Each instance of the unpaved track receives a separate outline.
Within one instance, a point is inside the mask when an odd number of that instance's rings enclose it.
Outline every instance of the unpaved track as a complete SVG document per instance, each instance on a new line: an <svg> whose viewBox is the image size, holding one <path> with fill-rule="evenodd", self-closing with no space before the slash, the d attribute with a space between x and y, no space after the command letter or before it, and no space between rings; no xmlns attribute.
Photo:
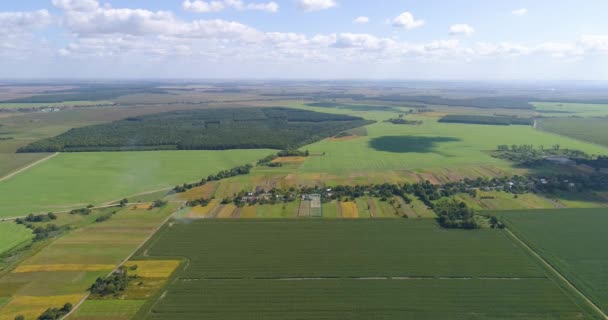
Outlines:
<svg viewBox="0 0 608 320"><path fill-rule="evenodd" d="M158 225L156 229L151 232L149 236L121 262L116 266L116 268L106 275L106 278L113 274L115 272L123 265L138 251L162 228L173 215L181 209L181 207L169 215L162 223ZM83 304L90 295L90 292L88 292L72 309L69 313L59 319L62 320L68 319L71 315L75 313L78 308Z"/></svg>
<svg viewBox="0 0 608 320"><path fill-rule="evenodd" d="M507 228L503 229L514 239L526 249L530 253L540 261L548 269L564 283L570 289L583 299L593 310L597 312L597 314L602 316L602 318L608 320L608 316L593 302L588 298L580 291L568 280L560 273L548 262L537 253L529 246L512 232Z"/></svg>
<svg viewBox="0 0 608 320"><path fill-rule="evenodd" d="M28 165L9 174L1 178L0 177L0 182L9 179L14 176L34 166L50 159L56 156L60 153L54 153L50 155L35 162Z"/></svg>

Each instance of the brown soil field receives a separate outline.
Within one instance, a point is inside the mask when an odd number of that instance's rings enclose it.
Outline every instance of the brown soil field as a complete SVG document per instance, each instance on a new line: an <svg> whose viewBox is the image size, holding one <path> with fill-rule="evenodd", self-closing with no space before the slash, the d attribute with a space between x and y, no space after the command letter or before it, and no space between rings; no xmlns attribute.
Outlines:
<svg viewBox="0 0 608 320"><path fill-rule="evenodd" d="M283 163L287 164L292 163L302 163L308 158L306 157L292 156L294 157L279 157L273 160L272 162L275 163Z"/></svg>

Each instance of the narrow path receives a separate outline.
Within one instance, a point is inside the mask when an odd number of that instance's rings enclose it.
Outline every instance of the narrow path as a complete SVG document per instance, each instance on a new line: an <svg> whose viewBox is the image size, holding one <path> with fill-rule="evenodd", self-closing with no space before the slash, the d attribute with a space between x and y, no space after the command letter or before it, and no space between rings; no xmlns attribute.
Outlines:
<svg viewBox="0 0 608 320"><path fill-rule="evenodd" d="M9 179L14 176L34 166L50 159L56 156L60 153L56 152L48 156L28 165L9 174L1 178L0 177L0 182Z"/></svg>
<svg viewBox="0 0 608 320"><path fill-rule="evenodd" d="M562 281L570 289L583 299L587 304L603 318L608 320L608 317L599 307L580 291L568 280L560 273L548 262L529 246L512 232L507 228L503 229L515 240L521 245L530 253L540 261L548 269Z"/></svg>
<svg viewBox="0 0 608 320"><path fill-rule="evenodd" d="M138 251L164 226L169 220L181 207L179 209L168 215L166 219L153 230L147 238L124 259L116 266L116 268L106 275L106 278L113 274L115 272L122 266ZM85 302L90 295L90 292L86 292L88 293L73 307L71 311L60 319L61 320L68 319L71 315L75 313L78 308Z"/></svg>

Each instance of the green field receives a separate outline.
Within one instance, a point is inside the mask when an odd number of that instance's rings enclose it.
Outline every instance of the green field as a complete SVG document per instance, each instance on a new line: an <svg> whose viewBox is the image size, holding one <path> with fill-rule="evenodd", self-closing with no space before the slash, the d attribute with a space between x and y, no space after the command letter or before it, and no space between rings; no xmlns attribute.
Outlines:
<svg viewBox="0 0 608 320"><path fill-rule="evenodd" d="M272 150L195 151L120 152L96 153L79 153L61 154L0 183L0 217L22 216L31 212L48 211L57 211L89 204L99 204L142 192L171 187L184 182L193 181L222 170L253 162L273 152Z"/></svg>
<svg viewBox="0 0 608 320"><path fill-rule="evenodd" d="M608 213L606 209L570 209L566 210L543 210L503 212L498 214L518 236L534 249L589 298L607 313L608 311L608 251L605 247L607 238L605 229L608 224Z"/></svg>
<svg viewBox="0 0 608 320"><path fill-rule="evenodd" d="M170 204L163 208L151 210L135 210L129 207L120 210L109 219L100 223L92 223L63 235L34 252L9 273L0 276L0 298L8 298L8 302L0 310L0 320L13 319L18 314L26 314L26 318L33 319L42 313L46 308L59 306L69 302L75 305L86 293L86 289L99 277L105 276L150 236L173 211L177 209L177 205ZM98 215L94 211L90 216ZM64 217L59 217L57 221L61 221Z"/></svg>
<svg viewBox="0 0 608 320"><path fill-rule="evenodd" d="M145 302L145 300L86 300L77 311L70 319L79 320L103 319L124 320L131 319L137 312Z"/></svg>
<svg viewBox="0 0 608 320"><path fill-rule="evenodd" d="M537 112L542 116L557 117L568 117L572 116L591 117L603 117L608 116L608 104L597 104L575 103L551 102L533 102L532 105L534 105Z"/></svg>
<svg viewBox="0 0 608 320"><path fill-rule="evenodd" d="M552 118L550 119L543 119L539 121L537 126L539 129L580 140L589 142L605 146L608 146L608 122L608 118Z"/></svg>
<svg viewBox="0 0 608 320"><path fill-rule="evenodd" d="M218 319L433 319L453 318L462 319L499 318L546 319L550 318L573 319L585 317L586 313L577 303L546 275L545 270L501 230L451 231L441 229L431 220L373 220L316 220L200 221L184 223L177 222L165 228L142 251L149 257L187 257L190 263L169 286L162 299L153 304L151 312L140 316L149 319L199 318Z"/></svg>
<svg viewBox="0 0 608 320"><path fill-rule="evenodd" d="M0 222L0 256L4 253L22 244L27 242L33 238L32 232L24 226L16 224L14 221L7 221L5 222Z"/></svg>
<svg viewBox="0 0 608 320"><path fill-rule="evenodd" d="M529 144L550 146L558 143L564 148L576 149L592 154L608 154L608 149L535 130L531 127L519 126L498 126L438 123L434 118L419 117L425 122L419 126L396 125L388 123L378 123L367 126L368 135L350 140L338 141L328 139L305 147L312 153L326 155L311 157L299 168L303 172L323 172L343 175L361 172L376 172L390 170L444 170L450 167L457 171L468 168L497 167L507 170L513 170L508 162L491 157L488 152L496 149L498 144Z"/></svg>
<svg viewBox="0 0 608 320"><path fill-rule="evenodd" d="M64 102L36 103L10 103L8 102L4 103L0 103L0 109L26 109L49 108L59 108L63 107L84 106L92 106L111 105L115 103L108 101L66 101Z"/></svg>

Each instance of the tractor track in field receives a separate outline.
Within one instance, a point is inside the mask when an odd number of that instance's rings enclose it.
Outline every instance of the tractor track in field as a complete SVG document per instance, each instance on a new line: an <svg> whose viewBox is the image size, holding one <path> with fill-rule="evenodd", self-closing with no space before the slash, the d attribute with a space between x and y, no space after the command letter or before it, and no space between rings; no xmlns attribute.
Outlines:
<svg viewBox="0 0 608 320"><path fill-rule="evenodd" d="M130 259L160 230L173 216L180 209L178 209L172 213L168 215L166 219L153 230L147 238L142 241L140 245L136 248L124 259L116 266L116 268L106 275L105 279L114 273ZM69 313L59 319L63 320L67 319L76 312L81 305L88 299L91 294L92 293L88 292L72 309Z"/></svg>
<svg viewBox="0 0 608 320"><path fill-rule="evenodd" d="M328 276L318 276L316 277L237 277L197 278L178 278L178 281L190 282L195 281L243 281L247 280L274 281L306 281L357 280L396 280L400 281L405 280L501 280L514 281L536 279L548 279L545 277L483 277L461 276L362 276L358 277Z"/></svg>
<svg viewBox="0 0 608 320"><path fill-rule="evenodd" d="M5 176L0 178L0 182L7 180L18 174L31 168L54 157L58 155L59 153L57 152L34 162L24 167L12 172Z"/></svg>
<svg viewBox="0 0 608 320"><path fill-rule="evenodd" d="M599 315L604 319L608 320L608 316L592 301L575 286L564 276L557 270L546 260L539 254L533 249L510 230L507 228L503 229L518 243L527 251L540 261L543 265L546 268L553 274L574 293L580 297L586 303Z"/></svg>

